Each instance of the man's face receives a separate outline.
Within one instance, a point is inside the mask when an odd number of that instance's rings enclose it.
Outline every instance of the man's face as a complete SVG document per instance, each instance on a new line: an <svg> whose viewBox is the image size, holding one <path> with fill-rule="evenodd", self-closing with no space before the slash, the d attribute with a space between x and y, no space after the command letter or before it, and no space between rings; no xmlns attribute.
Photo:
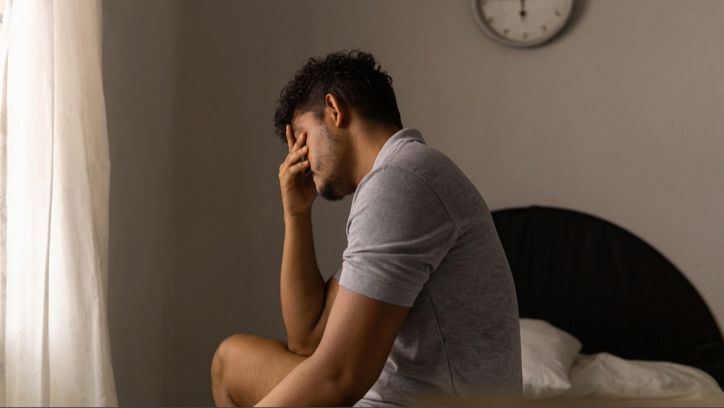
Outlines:
<svg viewBox="0 0 724 408"><path fill-rule="evenodd" d="M309 149L307 154L310 165L310 169L318 194L328 200L340 200L345 196L354 192L355 188L350 177L351 170L349 164L349 150L345 138L338 135L334 135L326 124L316 116L315 112L308 112L295 115L292 121L292 126L295 138L298 139L302 133L306 133L306 144Z"/></svg>

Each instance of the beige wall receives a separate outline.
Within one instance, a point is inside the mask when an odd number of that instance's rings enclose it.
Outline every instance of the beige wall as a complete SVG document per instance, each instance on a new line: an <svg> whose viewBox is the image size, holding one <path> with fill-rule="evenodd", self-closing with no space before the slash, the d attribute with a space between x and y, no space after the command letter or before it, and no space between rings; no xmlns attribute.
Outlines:
<svg viewBox="0 0 724 408"><path fill-rule="evenodd" d="M176 125L175 52L177 16L176 0L111 0L103 2L103 49L104 83L110 144L111 168L109 255L109 321L112 355L119 405L160 405L164 404L163 383L167 357L168 327L173 323L168 317L167 303L170 288L173 282L173 242L171 218L174 209L173 196L173 143Z"/></svg>
<svg viewBox="0 0 724 408"><path fill-rule="evenodd" d="M180 131L175 140L175 206L174 229L176 256L173 305L173 341L168 352L175 356L166 368L166 403L181 405L211 403L209 371L211 359L217 346L226 337L239 331L284 339L278 297L278 273L282 239L281 208L278 202L277 170L283 151L271 134L272 107L277 94L276 87L286 74L279 68L299 60L303 54L288 39L302 42L304 35L292 17L303 7L301 2L258 2L216 1L211 3L190 1L183 4L178 37L179 51L177 89L181 90L179 110Z"/></svg>
<svg viewBox="0 0 724 408"><path fill-rule="evenodd" d="M557 41L536 50L514 50L490 42L477 27L467 0L241 1L106 1L106 80L113 165L111 237L111 323L113 352L120 404L210 405L208 368L216 344L229 334L240 331L283 339L277 287L282 228L276 172L284 152L272 134L271 115L280 88L308 56L345 48L369 49L393 76L405 125L421 128L429 143L454 159L479 188L493 209L534 204L561 206L599 215L634 232L665 254L699 289L722 325L724 318L724 278L722 274L724 231L722 170L724 145L724 2L713 0L580 1L573 25ZM326 275L336 268L345 243L344 224L350 200L332 205L319 199L314 210L318 258Z"/></svg>

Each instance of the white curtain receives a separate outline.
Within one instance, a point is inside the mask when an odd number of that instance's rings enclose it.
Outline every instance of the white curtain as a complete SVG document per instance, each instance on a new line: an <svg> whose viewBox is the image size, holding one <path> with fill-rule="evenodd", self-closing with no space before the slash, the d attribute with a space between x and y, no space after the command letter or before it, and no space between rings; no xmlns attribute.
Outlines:
<svg viewBox="0 0 724 408"><path fill-rule="evenodd" d="M0 35L0 270L0 404L8 406L85 406L118 405L111 363L107 318L108 220L110 166L101 67L101 0L6 0Z"/></svg>

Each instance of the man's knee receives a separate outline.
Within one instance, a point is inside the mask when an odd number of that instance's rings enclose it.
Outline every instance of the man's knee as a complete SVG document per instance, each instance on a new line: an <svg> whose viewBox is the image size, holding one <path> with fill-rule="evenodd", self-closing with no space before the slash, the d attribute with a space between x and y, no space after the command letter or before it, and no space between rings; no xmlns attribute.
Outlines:
<svg viewBox="0 0 724 408"><path fill-rule="evenodd" d="M249 352L250 346L253 342L252 336L241 334L237 334L227 338L220 343L215 352L212 360L211 369L212 392L215 401L218 406L231 404L240 405L241 401L235 401L231 398L231 394L226 383L232 369L237 372L246 368L238 366L245 360L239 356Z"/></svg>
<svg viewBox="0 0 724 408"><path fill-rule="evenodd" d="M252 335L237 334L227 338L220 343L213 357L211 366L212 388L215 402L230 401L237 405L253 404L259 400L290 371L305 358L291 353L284 344L278 341Z"/></svg>
<svg viewBox="0 0 724 408"><path fill-rule="evenodd" d="M235 360L234 364L238 369L239 360L238 356L249 352L253 343L256 339L254 336L242 334L235 334L223 340L217 348L214 354L211 367L212 380L218 381L223 379L225 370L228 370L230 363Z"/></svg>

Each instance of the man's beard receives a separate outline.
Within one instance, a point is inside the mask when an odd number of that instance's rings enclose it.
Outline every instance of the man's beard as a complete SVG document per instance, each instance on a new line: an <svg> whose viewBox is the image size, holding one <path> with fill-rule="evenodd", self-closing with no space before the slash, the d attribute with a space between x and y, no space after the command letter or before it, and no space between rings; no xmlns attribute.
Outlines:
<svg viewBox="0 0 724 408"><path fill-rule="evenodd" d="M343 196L337 196L334 190L334 185L333 181L329 180L324 180L322 187L318 192L320 196L325 199L331 201L338 201L343 199ZM320 137L325 140L329 143L333 143L334 140L328 127L324 123L320 130ZM325 167L327 166L323 166L324 160L322 160L320 166Z"/></svg>
<svg viewBox="0 0 724 408"><path fill-rule="evenodd" d="M323 185L319 194L323 198L330 201L335 201L342 200L343 197L341 197L337 196L334 190L333 184L328 181L323 184Z"/></svg>

